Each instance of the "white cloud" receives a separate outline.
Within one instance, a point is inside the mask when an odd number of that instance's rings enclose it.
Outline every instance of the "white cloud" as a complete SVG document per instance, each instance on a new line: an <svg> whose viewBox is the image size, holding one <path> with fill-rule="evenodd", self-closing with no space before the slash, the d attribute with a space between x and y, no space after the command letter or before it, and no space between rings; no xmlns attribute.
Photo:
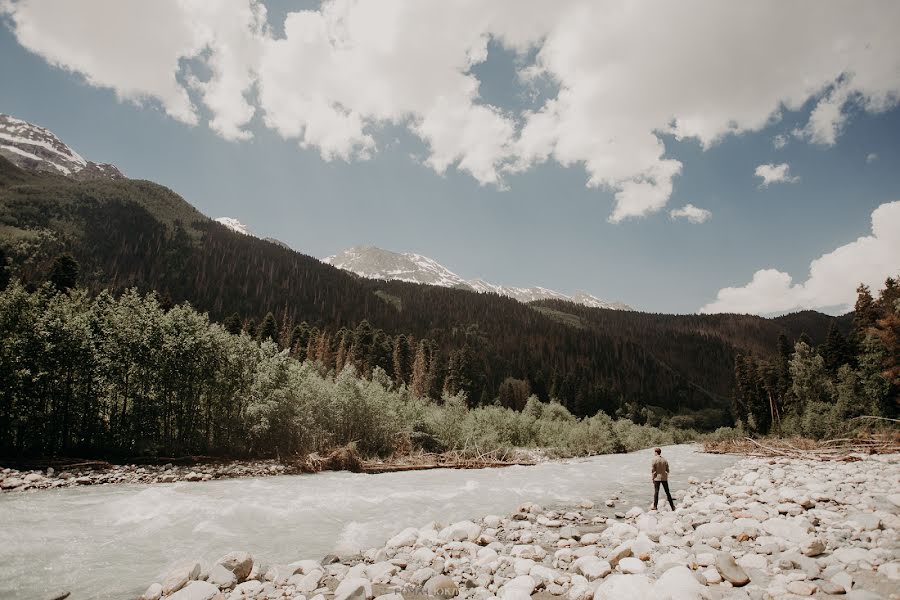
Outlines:
<svg viewBox="0 0 900 600"><path fill-rule="evenodd" d="M763 164L756 167L755 175L763 180L759 187L767 187L773 183L795 183L799 181L799 177L790 175L789 166L786 162L779 164Z"/></svg>
<svg viewBox="0 0 900 600"><path fill-rule="evenodd" d="M779 134L773 137L773 146L777 149L782 149L788 144L789 138L786 134Z"/></svg>
<svg viewBox="0 0 900 600"><path fill-rule="evenodd" d="M428 148L422 162L441 174L454 166L484 184L503 186L504 177L546 161L585 168L588 186L613 191L616 201L609 220L616 222L661 210L667 204L682 164L666 155L664 135L697 140L707 149L727 135L762 130L787 110L798 110L812 98L817 104L800 135L814 143L833 144L845 126L848 108L880 112L900 103L900 38L893 29L900 20L900 2L875 0L861 10L854 2L822 4L816 1L731 3L574 0L554 3L537 0L382 0L325 0L317 10L299 10L286 16L284 37L276 37L265 24L263 6L254 0L86 0L77 3L34 0L6 0L2 6L20 43L54 64L81 74L92 84L113 89L122 99L158 101L170 116L190 124L199 121L198 102L211 112L210 126L229 140L249 137L247 125L258 111L265 125L328 159L366 159L379 149L379 130L386 124L405 126ZM553 82L559 92L530 112L485 105L471 67L485 60L490 39L521 55L535 48L536 62L518 67L523 87L538 77ZM212 76L186 74L182 59L201 60Z"/></svg>
<svg viewBox="0 0 900 600"><path fill-rule="evenodd" d="M233 3L226 0L195 0L148 2L141 0L84 0L80 2L45 2L28 0L4 2L0 10L8 14L19 43L46 59L49 63L83 75L91 85L113 89L119 98L139 102L156 99L169 116L190 125L198 122L197 108L177 76L182 73L180 60L194 58L204 60L213 73L207 81L194 83L213 116L210 126L228 140L248 137L241 129L251 118L255 110L242 96L253 83L252 69L264 21L264 9L255 4Z"/></svg>
<svg viewBox="0 0 900 600"><path fill-rule="evenodd" d="M718 292L716 300L702 307L700 313L744 313L761 314L780 313L804 309L835 309L839 314L850 310L855 300L857 287L861 282L874 290L882 289L885 278L897 275L900 269L900 200L880 205L872 214L872 233L840 247L812 261L806 281L794 283L790 274L774 269L758 270L745 286L723 288Z"/></svg>
<svg viewBox="0 0 900 600"><path fill-rule="evenodd" d="M689 222L697 224L703 223L711 218L712 214L709 210L705 209L699 208L690 203L678 209L674 209L670 211L670 216L673 220L681 218L687 219Z"/></svg>
<svg viewBox="0 0 900 600"><path fill-rule="evenodd" d="M869 153L866 157L866 164L870 164L878 160L879 157L878 154L873 152L874 153Z"/></svg>

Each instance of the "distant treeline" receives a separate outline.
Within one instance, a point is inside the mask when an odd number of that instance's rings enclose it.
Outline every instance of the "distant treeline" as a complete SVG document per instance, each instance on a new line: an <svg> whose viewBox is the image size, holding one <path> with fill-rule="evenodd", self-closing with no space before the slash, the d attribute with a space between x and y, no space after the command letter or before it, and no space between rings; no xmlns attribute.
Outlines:
<svg viewBox="0 0 900 600"><path fill-rule="evenodd" d="M540 446L565 456L623 451L686 439L692 432L666 431L601 414L579 420L558 402L542 403L535 396L525 397L516 410L495 404L469 409L464 393L434 388L416 350L407 381L385 369L395 358L388 344L371 356L357 334L346 333L356 341L344 344L344 362L339 370L318 360L318 342L307 341L302 357L272 341L273 328L264 321L254 337L246 331L232 332L186 304L170 305L151 295L129 290L117 298L105 291L95 296L73 285L77 277L77 264L66 256L56 261L48 283L30 292L18 281L7 283L0 295L0 451L6 455L69 454L122 457L214 453L235 456L282 456L327 450L353 442L365 455L386 455L414 450L480 449L484 451L519 446ZM508 397L527 393L513 384ZM358 377L356 363L368 371L368 377Z"/></svg>
<svg viewBox="0 0 900 600"><path fill-rule="evenodd" d="M805 337L792 345L785 336L779 339L776 358L772 359L739 356L734 367L737 386L733 409L734 414L751 432L802 435L817 438L837 436L861 425L878 421L859 417L896 418L900 407L900 289L897 279L889 278L876 300L867 286L860 286L853 316L853 330L846 336L833 326L822 344L815 346Z"/></svg>

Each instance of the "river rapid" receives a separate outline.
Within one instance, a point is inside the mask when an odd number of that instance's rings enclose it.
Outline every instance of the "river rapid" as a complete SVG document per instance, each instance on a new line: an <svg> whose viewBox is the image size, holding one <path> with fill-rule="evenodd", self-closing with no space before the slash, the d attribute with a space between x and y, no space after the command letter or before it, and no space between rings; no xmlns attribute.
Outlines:
<svg viewBox="0 0 900 600"><path fill-rule="evenodd" d="M548 507L564 506L587 498L599 503L618 495L617 507L648 506L653 498L650 477L651 449L638 452L550 462L534 466L473 470L434 470L372 475L341 472L149 485L112 485L0 494L0 598L35 600L71 590L71 600L134 598L176 564L194 558L208 565L231 550L247 550L261 563L284 563L307 558L318 559L328 553L352 553L377 545L407 526L419 526L433 520L444 523L491 514L507 514L524 500ZM673 491L687 487L689 477L712 479L738 460L734 456L703 454L694 445L669 446L663 450L671 465L670 485Z"/></svg>

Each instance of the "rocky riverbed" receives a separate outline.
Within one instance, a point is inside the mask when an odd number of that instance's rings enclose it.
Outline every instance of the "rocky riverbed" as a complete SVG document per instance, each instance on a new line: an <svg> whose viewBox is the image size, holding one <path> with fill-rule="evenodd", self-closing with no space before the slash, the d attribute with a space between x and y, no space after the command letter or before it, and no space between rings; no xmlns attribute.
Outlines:
<svg viewBox="0 0 900 600"><path fill-rule="evenodd" d="M446 524L432 522L398 532L385 545L352 557L300 560L291 564L266 566L246 552L233 552L206 568L194 561L184 564L147 589L144 600L242 600L251 598L329 600L411 600L426 596L480 600L555 600L649 600L801 598L842 596L859 600L900 597L900 455L857 456L852 462L746 458L710 482L692 480L689 489L677 491L677 511L652 512L638 506L619 513L616 498L585 499L577 506L544 508L527 502L511 514Z"/></svg>
<svg viewBox="0 0 900 600"><path fill-rule="evenodd" d="M183 465L111 465L107 468L82 468L74 467L55 469L21 471L9 468L0 469L0 489L4 492L13 492L89 485L174 483L181 481L193 482L227 478L271 476L302 472L302 467L285 465L273 460L260 460L258 461L237 461L215 464Z"/></svg>

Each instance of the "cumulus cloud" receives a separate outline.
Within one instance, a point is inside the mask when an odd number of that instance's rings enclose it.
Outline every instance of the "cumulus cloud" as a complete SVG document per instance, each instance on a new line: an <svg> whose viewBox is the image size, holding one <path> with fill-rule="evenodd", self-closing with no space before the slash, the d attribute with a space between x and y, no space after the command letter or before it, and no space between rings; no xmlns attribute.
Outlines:
<svg viewBox="0 0 900 600"><path fill-rule="evenodd" d="M227 139L243 139L249 136L242 128L256 112L244 97L254 81L253 64L257 59L265 12L261 5L215 0L198 0L147 2L140 0L87 0L76 2L8 1L0 4L0 11L8 15L18 42L54 65L81 74L91 85L111 89L122 99L138 102L156 100L170 117L189 124L198 123L198 111L188 92L188 86L195 87L213 116L209 126ZM190 78L186 84L179 81L183 59L197 59L206 64L212 75L202 82Z"/></svg>
<svg viewBox="0 0 900 600"><path fill-rule="evenodd" d="M690 203L678 209L674 209L670 211L670 216L673 220L680 219L685 219L692 223L699 224L711 219L712 213L706 209L699 208Z"/></svg>
<svg viewBox="0 0 900 600"><path fill-rule="evenodd" d="M784 148L787 144L789 140L788 136L784 134L777 134L773 139L773 145L776 149L780 149Z"/></svg>
<svg viewBox="0 0 900 600"><path fill-rule="evenodd" d="M210 127L229 140L249 137L248 123L259 113L264 125L329 159L366 159L379 150L379 132L385 125L404 126L426 144L422 162L440 174L454 167L486 185L504 186L504 179L546 161L584 168L588 187L612 191L615 201L609 221L618 222L664 209L683 165L666 155L665 136L695 140L708 149L726 136L764 129L786 110L798 110L812 98L816 105L800 134L812 142L833 145L846 125L848 108L878 113L900 103L900 39L893 30L900 19L900 2L877 0L862 10L853 3L790 2L710 3L696 0L675 3L634 0L547 2L539 0L383 0L326 0L317 8L287 14L282 37L266 26L264 6L257 0L86 0L77 3L34 0L0 0L19 43L53 64L80 74L91 84L112 89L123 99L158 102L169 115L187 123L198 123L201 105L211 114ZM520 56L519 83L526 89L534 80L551 81L555 92L531 110L486 104L471 68L486 60L491 41ZM201 61L207 68L189 72L190 61Z"/></svg>
<svg viewBox="0 0 900 600"><path fill-rule="evenodd" d="M874 153L869 153L866 157L866 164L870 164L878 160L879 157L878 154L873 152Z"/></svg>
<svg viewBox="0 0 900 600"><path fill-rule="evenodd" d="M857 286L862 282L874 290L882 289L886 277L897 276L900 266L900 200L880 205L872 214L872 233L840 247L812 261L806 281L794 283L790 274L772 268L759 270L754 274L750 282L743 286L722 288L718 293L716 300L702 307L700 313L743 313L762 314L781 313L805 309L830 309L837 313L849 312L855 300Z"/></svg>
<svg viewBox="0 0 900 600"><path fill-rule="evenodd" d="M789 173L789 166L786 162L779 164L763 164L756 167L755 175L763 180L759 187L767 187L773 183L795 183L799 181L799 177L793 176Z"/></svg>

